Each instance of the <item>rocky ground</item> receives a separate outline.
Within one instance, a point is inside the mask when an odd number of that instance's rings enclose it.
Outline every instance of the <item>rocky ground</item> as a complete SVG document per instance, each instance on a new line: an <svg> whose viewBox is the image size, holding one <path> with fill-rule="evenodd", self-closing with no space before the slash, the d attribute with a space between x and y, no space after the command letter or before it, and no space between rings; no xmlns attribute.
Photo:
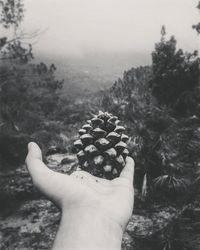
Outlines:
<svg viewBox="0 0 200 250"><path fill-rule="evenodd" d="M51 245L56 233L60 218L60 212L52 203L41 196L33 186L30 178L24 166L22 166L14 170L13 170L8 173L1 174L0 183L0 240L0 249L4 250L11 249L21 250L28 249L50 249ZM155 245L161 245L159 249L163 249L165 236L166 232L170 231L174 220L176 220L179 212L177 209L170 207L155 207L151 211L144 207L145 208L140 209L136 207L133 214L123 238L122 250L156 250ZM47 163L50 168L63 173L71 173L77 166L77 161L75 155L71 154L55 154L47 157ZM189 229L192 236L192 229ZM200 209L198 214L197 210L198 217L200 214ZM198 225L196 225L196 230L198 229Z"/></svg>

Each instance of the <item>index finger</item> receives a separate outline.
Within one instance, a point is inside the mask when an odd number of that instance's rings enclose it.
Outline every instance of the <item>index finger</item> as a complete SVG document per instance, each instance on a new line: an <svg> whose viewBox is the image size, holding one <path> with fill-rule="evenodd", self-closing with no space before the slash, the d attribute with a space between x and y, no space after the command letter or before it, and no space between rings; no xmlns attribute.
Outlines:
<svg viewBox="0 0 200 250"><path fill-rule="evenodd" d="M126 164L121 173L120 176L121 177L125 178L132 182L133 182L134 174L134 169L135 163L133 159L134 158L128 157L126 157Z"/></svg>

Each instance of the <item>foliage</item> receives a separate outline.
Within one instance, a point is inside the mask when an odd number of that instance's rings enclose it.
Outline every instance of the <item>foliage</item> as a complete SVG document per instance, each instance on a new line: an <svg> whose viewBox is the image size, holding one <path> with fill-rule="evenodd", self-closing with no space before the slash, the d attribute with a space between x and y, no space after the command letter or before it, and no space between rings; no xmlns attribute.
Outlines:
<svg viewBox="0 0 200 250"><path fill-rule="evenodd" d="M185 180L186 179L179 179L173 176L167 175L161 175L163 176L159 176L153 180L153 184L156 190L157 188L158 192L163 191L161 192L166 192L170 195L176 194L176 193L180 194L187 191L187 184Z"/></svg>
<svg viewBox="0 0 200 250"><path fill-rule="evenodd" d="M200 34L200 22L196 24L191 27L196 30L197 33ZM199 1L196 7L199 11L200 9L200 1Z"/></svg>
<svg viewBox="0 0 200 250"><path fill-rule="evenodd" d="M56 119L63 122L65 126L70 125L76 126L80 123L82 123L86 120L90 118L92 113L96 113L98 109L96 103L95 105L95 101L90 97L82 98L75 99L69 98L64 97L66 98L60 98L57 111L55 115L55 119Z"/></svg>
<svg viewBox="0 0 200 250"><path fill-rule="evenodd" d="M18 126L21 131L29 133L34 131L39 128L41 122L44 119L50 118L53 114L56 108L59 98L57 91L62 87L62 81L56 80L54 74L55 70L51 65L49 68L44 64L34 65L30 64L20 65L15 65L12 67L4 64L0 69L0 74L4 76L3 83L1 87L0 98L1 107L0 111L3 122L13 122ZM45 71L40 69L45 66Z"/></svg>
<svg viewBox="0 0 200 250"><path fill-rule="evenodd" d="M33 60L32 46L31 44L23 45L22 47L22 41L21 43L20 38L17 38L9 40L8 41L6 37L2 37L4 38L0 38L0 60L3 61L8 60L12 60L12 59L19 62L20 63L28 63L32 58Z"/></svg>
<svg viewBox="0 0 200 250"><path fill-rule="evenodd" d="M6 28L10 28L8 27L15 25L13 26L18 27L21 21L23 20L24 10L23 0L1 0L0 3L0 23Z"/></svg>
<svg viewBox="0 0 200 250"><path fill-rule="evenodd" d="M177 50L176 45L177 41L173 36L167 41L165 37L165 33L163 33L160 42L155 44L155 50L152 54L152 72L153 70L152 78L150 82L150 85L152 89L152 93L156 98L160 104L169 106L174 107L175 105L179 106L179 111L181 114L180 108L181 104L185 101L185 111L181 113L188 113L190 108L191 111L190 103L186 101L198 85L199 69L199 60L197 50L192 53L185 52L181 49Z"/></svg>
<svg viewBox="0 0 200 250"><path fill-rule="evenodd" d="M106 111L107 109L111 112L116 114L123 119L127 119L131 121L136 122L138 117L133 116L137 115L141 116L144 111L148 106L150 99L149 90L147 84L148 79L151 74L151 68L147 66L145 67L133 68L127 72L125 71L122 79L119 78L110 89L103 92L102 102L102 106Z"/></svg>
<svg viewBox="0 0 200 250"><path fill-rule="evenodd" d="M60 99L59 92L63 85L63 81L57 80L55 76L56 67L52 63L49 67L44 63L35 64L31 63L33 58L32 45L23 42L24 36L18 33L18 27L23 19L24 9L22 0L5 0L0 2L0 10L1 14L0 19L0 24L9 31L13 31L12 37L1 37L0 40L0 135L6 143L6 146L10 151L9 138L14 139L23 136L27 138L25 145L31 137L44 145L46 137L50 143L53 136L56 136L61 132L55 129L54 132L50 131L46 131L47 135L42 137L38 137L36 132L44 131L44 128L48 130L46 125L47 121L51 121L55 118L55 114L59 104ZM4 161L6 153L1 149L0 160ZM16 159L16 164L19 162L24 161L24 154L22 159ZM21 158L15 149L11 158L15 159L14 154L16 153ZM14 164L14 160L11 164Z"/></svg>
<svg viewBox="0 0 200 250"><path fill-rule="evenodd" d="M136 181L136 185L142 186L143 177L147 171L148 164L155 156L151 149L154 145L156 136L155 132L147 129L146 121L149 121L152 113L153 105L154 100L150 93L148 86L148 80L151 75L151 67L140 67L134 70L134 68L126 72L124 72L123 79L118 79L110 90L103 93L102 104L103 108L108 111L115 114L120 117L120 119L124 121L127 127L127 131L132 140L129 143L129 149L136 162L136 173L135 177Z"/></svg>
<svg viewBox="0 0 200 250"><path fill-rule="evenodd" d="M166 33L164 25L161 32L161 39L152 55L152 67L141 67L124 72L123 79L119 79L108 91L103 92L102 105L104 109L119 115L126 122L127 130L132 137L129 146L130 151L136 162L136 166L135 183L144 195L149 189L149 196L151 189L162 195L169 202L171 198L182 196L186 197L195 178L196 168L200 159L199 126L199 94L198 77L199 73L198 69L199 59L196 52L192 53L185 53L180 49L176 50L176 41L173 36L168 40L165 39Z"/></svg>

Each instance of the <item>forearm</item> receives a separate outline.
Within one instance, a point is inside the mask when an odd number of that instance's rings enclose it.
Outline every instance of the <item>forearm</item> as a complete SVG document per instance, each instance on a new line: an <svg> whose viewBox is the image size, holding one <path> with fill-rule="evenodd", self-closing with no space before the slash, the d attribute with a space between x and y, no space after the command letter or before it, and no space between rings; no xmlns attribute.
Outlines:
<svg viewBox="0 0 200 250"><path fill-rule="evenodd" d="M68 211L63 213L61 221L55 241L53 247L54 250L100 250L121 250L122 233L123 234L121 227L115 222L103 215L97 212L93 209L81 211L81 208L79 211L75 210Z"/></svg>

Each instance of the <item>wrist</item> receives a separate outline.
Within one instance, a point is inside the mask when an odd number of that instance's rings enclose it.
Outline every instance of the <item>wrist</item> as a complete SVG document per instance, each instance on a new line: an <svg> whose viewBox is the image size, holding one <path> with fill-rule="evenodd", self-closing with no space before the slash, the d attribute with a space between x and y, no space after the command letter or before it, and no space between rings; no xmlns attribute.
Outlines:
<svg viewBox="0 0 200 250"><path fill-rule="evenodd" d="M120 250L121 248L121 243L122 239L123 231L119 224L101 212L94 208L80 208L72 209L73 208L63 211L60 226L56 238L54 245L54 249L87 250Z"/></svg>

